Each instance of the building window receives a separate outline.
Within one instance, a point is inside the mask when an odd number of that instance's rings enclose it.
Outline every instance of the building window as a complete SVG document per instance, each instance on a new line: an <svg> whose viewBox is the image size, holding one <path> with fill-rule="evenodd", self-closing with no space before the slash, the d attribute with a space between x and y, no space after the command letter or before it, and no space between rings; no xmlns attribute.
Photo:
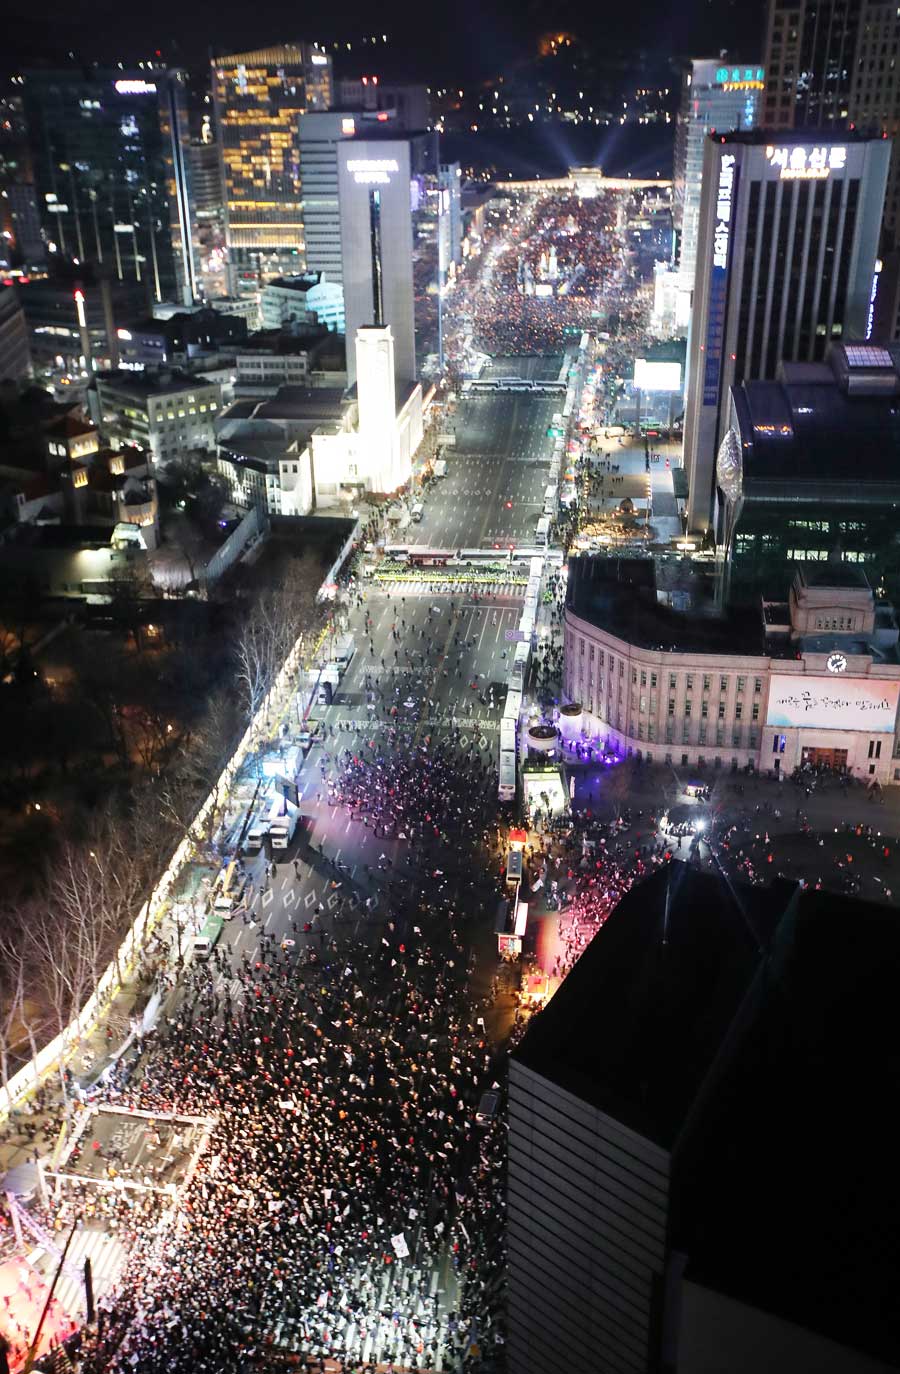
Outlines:
<svg viewBox="0 0 900 1374"><path fill-rule="evenodd" d="M742 676L738 676L736 684L736 689L739 694L745 690L745 683L746 679Z"/></svg>
<svg viewBox="0 0 900 1374"><path fill-rule="evenodd" d="M637 671L635 667L632 667L631 674L631 681L632 685L636 685L637 681Z"/></svg>
<svg viewBox="0 0 900 1374"><path fill-rule="evenodd" d="M657 686L658 677L657 673L653 672L650 676L650 685L654 690Z"/></svg>
<svg viewBox="0 0 900 1374"><path fill-rule="evenodd" d="M754 692L757 694L761 693L762 687L762 679L757 676L754 680Z"/></svg>
<svg viewBox="0 0 900 1374"><path fill-rule="evenodd" d="M684 705L684 714L685 718L690 718L691 714L691 700L686 698Z"/></svg>
<svg viewBox="0 0 900 1374"><path fill-rule="evenodd" d="M707 693L710 689L711 683L711 677L708 675L703 675L703 691Z"/></svg>
<svg viewBox="0 0 900 1374"><path fill-rule="evenodd" d="M690 673L686 675L686 690L690 691L693 687L693 683L694 675Z"/></svg>
<svg viewBox="0 0 900 1374"><path fill-rule="evenodd" d="M704 721L708 718L708 701L704 699L701 703L701 716Z"/></svg>
<svg viewBox="0 0 900 1374"><path fill-rule="evenodd" d="M728 680L726 676L720 676L720 693L726 693L728 689Z"/></svg>
<svg viewBox="0 0 900 1374"><path fill-rule="evenodd" d="M640 675L640 687L646 687L647 683L647 678L646 671L641 670Z"/></svg>
<svg viewBox="0 0 900 1374"><path fill-rule="evenodd" d="M668 713L669 717L674 717L675 711L675 699L670 697L668 703Z"/></svg>
<svg viewBox="0 0 900 1374"><path fill-rule="evenodd" d="M669 673L669 687L670 691L674 691L676 689L677 681L676 675L673 673Z"/></svg>
<svg viewBox="0 0 900 1374"><path fill-rule="evenodd" d="M742 702L737 702L735 706L735 719L740 720L742 716Z"/></svg>
<svg viewBox="0 0 900 1374"><path fill-rule="evenodd" d="M759 703L754 702L752 708L752 721L758 721L759 717Z"/></svg>

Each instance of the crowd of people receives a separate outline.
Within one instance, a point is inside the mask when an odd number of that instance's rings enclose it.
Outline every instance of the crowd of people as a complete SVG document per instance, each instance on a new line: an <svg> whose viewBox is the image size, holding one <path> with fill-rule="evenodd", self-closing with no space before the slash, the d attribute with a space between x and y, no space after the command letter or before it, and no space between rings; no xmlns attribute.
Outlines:
<svg viewBox="0 0 900 1374"><path fill-rule="evenodd" d="M610 232L610 197L601 195L589 200L566 194L541 198L525 222L520 236L510 236L507 250L499 257L486 290L480 290L473 300L473 334L476 345L490 354L559 353L585 325L585 299L593 300L605 282L612 278L618 258L614 233ZM560 274L555 282L540 280L539 284L552 288L553 295L526 294L522 284L523 266L536 283L541 276L541 264L555 247ZM558 288L565 285L566 291L562 295Z"/></svg>
<svg viewBox="0 0 900 1374"><path fill-rule="evenodd" d="M502 1345L504 1149L503 1117L479 1123L475 1113L483 1090L503 1077L503 1054L485 1035L488 1006L472 995L471 921L490 904L492 877L483 857L498 795L491 755L455 732L432 742L426 721L439 693L495 706L492 686L466 676L466 641L457 610L430 611L420 631L406 624L404 604L397 600L391 662L362 634L368 714L382 729L329 735L320 762L321 793L386 843L365 881L380 894L358 928L317 915L281 942L261 930L255 954L233 952L225 936L207 961L193 960L131 1083L121 1083L116 1105L162 1118L167 1113L211 1118L211 1138L173 1208L162 1192L102 1194L105 1224L132 1249L127 1271L72 1355L81 1371L237 1371L295 1363L352 1371L380 1368L462 1370L488 1368Z"/></svg>
<svg viewBox="0 0 900 1374"><path fill-rule="evenodd" d="M492 1054L467 993L470 962L462 942L445 925L435 940L416 925L402 938L390 921L376 942L331 941L316 960L300 959L263 934L257 956L231 964L224 949L190 971L186 995L135 1085L119 1103L153 1113L188 1112L213 1119L212 1136L173 1212L162 1216L150 1265L146 1248L136 1248L115 1302L105 1309L79 1355L82 1370L215 1371L269 1366L277 1353L310 1360L338 1357L348 1371L391 1360L406 1368L466 1368L476 1331L479 1351L490 1351L497 1336L498 1284L477 1229L463 1221L487 1194L495 1210L503 1157L499 1131L475 1123L478 1096L492 1072Z"/></svg>

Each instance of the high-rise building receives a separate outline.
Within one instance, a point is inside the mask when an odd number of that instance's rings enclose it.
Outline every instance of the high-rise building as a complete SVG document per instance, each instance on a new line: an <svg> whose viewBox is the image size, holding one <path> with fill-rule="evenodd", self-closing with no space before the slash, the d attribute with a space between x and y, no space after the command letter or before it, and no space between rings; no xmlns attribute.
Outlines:
<svg viewBox="0 0 900 1374"><path fill-rule="evenodd" d="M410 202L410 146L408 140L350 140L338 144L338 165L346 338L355 341L361 325L389 326L393 340L395 373L399 382L410 383L416 376L415 351L412 222ZM351 386L357 377L354 343L348 346L348 376Z"/></svg>
<svg viewBox="0 0 900 1374"><path fill-rule="evenodd" d="M450 271L450 263L457 265L462 261L462 175L459 162L441 164L439 171L439 184L442 195L441 201L442 243L441 261L442 285L446 283L446 277Z"/></svg>
<svg viewBox="0 0 900 1374"><path fill-rule="evenodd" d="M686 296L688 309L694 287L703 154L706 137L712 130L721 133L754 128L759 122L758 113L764 82L763 68L757 65L738 64L721 58L692 60L683 71L680 108L677 118L673 183L673 218L678 237L679 290Z"/></svg>
<svg viewBox="0 0 900 1374"><path fill-rule="evenodd" d="M14 285L0 286L0 382L23 380L31 374L31 364L28 342L28 336L24 313Z"/></svg>
<svg viewBox="0 0 900 1374"><path fill-rule="evenodd" d="M42 237L21 90L21 78L14 78L11 89L0 96L0 266L26 269L43 263L47 252Z"/></svg>
<svg viewBox="0 0 900 1374"><path fill-rule="evenodd" d="M343 278L337 147L342 141L355 138L359 119L352 113L336 111L310 111L300 116L299 125L300 170L303 196L303 216L307 267L310 271L325 272L329 281L342 286Z"/></svg>
<svg viewBox="0 0 900 1374"><path fill-rule="evenodd" d="M861 12L864 0L768 0L765 63L765 91L761 122L765 127L775 129L841 129L848 121Z"/></svg>
<svg viewBox="0 0 900 1374"><path fill-rule="evenodd" d="M888 141L853 134L812 137L791 130L777 135L759 131L707 137L704 156L684 438L684 458L689 488L688 525L691 530L706 529L711 515L716 454L723 435L730 387L746 379L772 378L781 361L821 361L831 340L866 337L890 149Z"/></svg>
<svg viewBox="0 0 900 1374"><path fill-rule="evenodd" d="M184 72L146 65L138 70L69 67L25 72L22 90L36 186L48 251L61 257L101 266L112 278L141 282L150 300L190 303L195 287L189 180L186 163L188 140L186 81Z"/></svg>
<svg viewBox="0 0 900 1374"><path fill-rule="evenodd" d="M342 78L338 84L338 101L343 108L358 110L375 119L381 118L399 132L420 132L431 126L429 89L423 85L402 85L385 82L375 75L356 78Z"/></svg>
<svg viewBox="0 0 900 1374"><path fill-rule="evenodd" d="M761 121L766 128L829 129L851 128L868 133L881 133L895 140L884 207L882 249L885 253L898 245L900 230L900 149L896 146L900 125L900 15L894 2L882 0L769 0L766 37L766 86Z"/></svg>
<svg viewBox="0 0 900 1374"><path fill-rule="evenodd" d="M269 278L300 273L306 268L304 242L298 125L300 116L308 110L327 110L332 102L332 59L316 44L296 43L215 58L212 63L212 83L218 140L221 149L230 289L236 295L241 288L254 291Z"/></svg>

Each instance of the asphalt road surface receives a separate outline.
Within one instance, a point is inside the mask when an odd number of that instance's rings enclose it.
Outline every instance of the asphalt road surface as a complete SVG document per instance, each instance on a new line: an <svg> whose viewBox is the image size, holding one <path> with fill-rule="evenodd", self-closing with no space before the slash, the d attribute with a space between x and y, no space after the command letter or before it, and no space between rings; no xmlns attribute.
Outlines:
<svg viewBox="0 0 900 1374"><path fill-rule="evenodd" d="M458 728L460 749L478 749L486 760L496 756L508 665L513 643L505 637L517 629L522 600L508 595L473 604L470 599L443 595L403 597L372 589L363 610L355 611L350 622L358 648L331 707L313 708L312 717L328 726L330 735L307 756L300 782L302 823L289 850L275 856L275 876L266 878L267 855L247 863L252 887L246 911L239 911L226 926L223 938L235 962L243 954L256 958L261 930L278 940L293 939L299 956L308 947L318 950L338 924L359 936L380 934L388 884L408 885L410 893L427 887L428 876L407 868L405 842L398 836L384 836L350 818L344 807L328 805L327 776L335 772L334 755L344 747L355 751L374 738L390 751L389 728L422 741L442 741ZM446 674L428 694L416 680L418 673L401 668L404 648L421 653L428 638L441 646ZM397 717L376 716L368 710L366 677L397 707ZM472 877L467 869L457 869L452 850L443 865L454 882ZM366 610L371 616L372 655L362 622ZM469 646L460 653L453 641L457 636ZM402 636L399 644L391 638L394 626ZM240 995L236 978L231 991Z"/></svg>
<svg viewBox="0 0 900 1374"><path fill-rule="evenodd" d="M487 547L531 542L542 511L553 440L546 435L554 413L560 409L563 398L511 392L477 395L461 400L455 420L456 445L444 451L448 474L430 488L425 501L425 513L420 523L405 530L404 541L449 549Z"/></svg>
<svg viewBox="0 0 900 1374"><path fill-rule="evenodd" d="M533 380L552 381L557 380L562 362L562 355L532 356L522 355L518 356L497 356L488 363L480 374L481 379L486 380L510 377L519 377Z"/></svg>

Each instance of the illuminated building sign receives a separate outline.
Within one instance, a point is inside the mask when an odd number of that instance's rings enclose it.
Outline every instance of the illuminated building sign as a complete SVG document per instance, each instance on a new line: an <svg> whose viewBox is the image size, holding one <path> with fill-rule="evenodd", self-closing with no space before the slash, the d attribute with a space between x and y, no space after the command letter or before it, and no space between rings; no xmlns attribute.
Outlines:
<svg viewBox="0 0 900 1374"><path fill-rule="evenodd" d="M759 90L764 89L764 69L760 67L731 67L723 66L716 69L715 82L726 90L742 90L746 89Z"/></svg>
<svg viewBox="0 0 900 1374"><path fill-rule="evenodd" d="M778 727L816 728L822 730L863 731L869 733L894 733L900 685L897 681L862 679L843 679L839 682L802 675L777 675L772 678L766 724Z"/></svg>
<svg viewBox="0 0 900 1374"><path fill-rule="evenodd" d="M341 126L341 131L343 136L351 136L355 135L355 121L353 117L342 117Z"/></svg>
<svg viewBox="0 0 900 1374"><path fill-rule="evenodd" d="M157 89L156 84L140 79L119 79L114 82L114 87L117 93L125 95L155 94Z"/></svg>
<svg viewBox="0 0 900 1374"><path fill-rule="evenodd" d="M799 146L778 147L769 145L766 149L766 155L771 167L780 169L780 179L786 180L797 179L817 180L826 178L833 172L845 169L847 150L845 146L817 146L810 148Z"/></svg>
<svg viewBox="0 0 900 1374"><path fill-rule="evenodd" d="M349 172L353 173L356 183L369 185L376 184L388 184L390 179L389 174L399 172L399 165L396 159L385 158L383 159L358 159L348 160L346 165Z"/></svg>
<svg viewBox="0 0 900 1374"><path fill-rule="evenodd" d="M738 171L734 154L724 153L721 160L717 192L714 230L713 255L709 295L703 401L703 405L716 405L718 401L720 372L724 335L727 286L727 270L733 207Z"/></svg>
<svg viewBox="0 0 900 1374"><path fill-rule="evenodd" d="M328 57L322 54L314 53L311 57L311 64L318 66L322 66L327 65Z"/></svg>

